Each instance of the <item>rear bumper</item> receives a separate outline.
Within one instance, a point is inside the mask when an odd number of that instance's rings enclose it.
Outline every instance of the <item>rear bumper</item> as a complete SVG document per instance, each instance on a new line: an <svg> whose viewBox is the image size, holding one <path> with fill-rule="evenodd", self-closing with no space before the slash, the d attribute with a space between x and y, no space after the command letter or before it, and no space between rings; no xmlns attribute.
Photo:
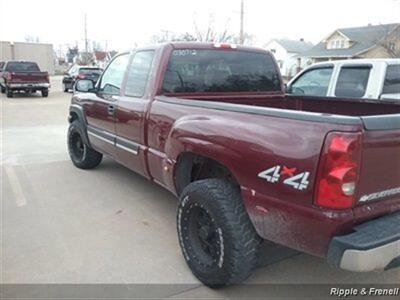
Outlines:
<svg viewBox="0 0 400 300"><path fill-rule="evenodd" d="M8 86L11 89L17 89L15 90L22 89L28 89L26 90L33 89L46 89L50 88L50 84L48 83L9 83Z"/></svg>
<svg viewBox="0 0 400 300"><path fill-rule="evenodd" d="M362 224L358 225L353 228L354 232L350 234L342 236L337 236L333 238L330 244L328 252L327 259L330 264L347 270L359 272L366 272L376 270L380 270L398 266L400 263L400 211Z"/></svg>

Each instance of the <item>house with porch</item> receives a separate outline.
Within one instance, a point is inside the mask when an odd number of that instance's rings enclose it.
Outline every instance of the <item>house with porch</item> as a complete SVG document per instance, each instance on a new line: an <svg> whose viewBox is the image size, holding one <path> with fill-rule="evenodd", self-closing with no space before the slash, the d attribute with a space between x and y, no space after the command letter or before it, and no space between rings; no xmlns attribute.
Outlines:
<svg viewBox="0 0 400 300"><path fill-rule="evenodd" d="M317 62L342 59L367 58L400 58L400 23L393 24L389 24L371 25L360 27L343 28L337 29L331 33L319 43L307 51L303 52L302 55L311 59L313 63Z"/></svg>
<svg viewBox="0 0 400 300"><path fill-rule="evenodd" d="M272 52L278 64L281 73L283 77L288 78L292 77L301 69L307 66L308 62L299 54L310 49L314 46L311 42L306 42L302 39L298 40L284 39L273 39L266 44L264 48Z"/></svg>

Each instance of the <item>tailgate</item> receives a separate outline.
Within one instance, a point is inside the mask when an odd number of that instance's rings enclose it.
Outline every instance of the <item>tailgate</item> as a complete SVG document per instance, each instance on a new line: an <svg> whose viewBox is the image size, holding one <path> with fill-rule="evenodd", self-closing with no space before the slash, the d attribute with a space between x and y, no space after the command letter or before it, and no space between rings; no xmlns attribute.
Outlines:
<svg viewBox="0 0 400 300"><path fill-rule="evenodd" d="M386 115L388 116L375 117L371 118L367 117L362 118L366 129L364 132L362 142L362 157L360 173L357 196L358 202L355 210L356 218L370 218L398 210L400 209L400 115Z"/></svg>
<svg viewBox="0 0 400 300"><path fill-rule="evenodd" d="M13 72L11 73L12 77L11 82L16 83L37 83L48 82L48 76L47 72Z"/></svg>

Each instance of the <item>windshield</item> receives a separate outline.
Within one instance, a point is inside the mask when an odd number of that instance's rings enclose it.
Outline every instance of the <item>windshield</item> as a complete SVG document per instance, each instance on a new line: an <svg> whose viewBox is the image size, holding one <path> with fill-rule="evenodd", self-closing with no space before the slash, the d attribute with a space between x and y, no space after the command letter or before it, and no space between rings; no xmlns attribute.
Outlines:
<svg viewBox="0 0 400 300"><path fill-rule="evenodd" d="M38 66L36 63L32 62L9 62L7 65L7 66L6 70L12 72L29 72L33 71L34 72L38 72L40 71Z"/></svg>
<svg viewBox="0 0 400 300"><path fill-rule="evenodd" d="M163 93L188 93L211 92L255 92L280 91L280 81L272 57L264 53L260 53L231 50L212 50L180 49L172 52L165 75L163 85Z"/></svg>

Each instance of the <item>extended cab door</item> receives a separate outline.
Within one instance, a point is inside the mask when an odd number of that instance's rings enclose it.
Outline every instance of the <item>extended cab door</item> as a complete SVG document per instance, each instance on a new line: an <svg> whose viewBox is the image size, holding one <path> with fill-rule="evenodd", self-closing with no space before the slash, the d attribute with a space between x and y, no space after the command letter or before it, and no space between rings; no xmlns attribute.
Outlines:
<svg viewBox="0 0 400 300"><path fill-rule="evenodd" d="M146 111L150 103L151 96L146 88L148 84L154 56L154 50L144 50L136 52L133 56L132 61L127 71L124 90L122 95L118 97L118 103L116 111L116 141L118 161L133 170L147 177L148 177L145 165L145 129L144 131Z"/></svg>
<svg viewBox="0 0 400 300"><path fill-rule="evenodd" d="M94 93L88 93L84 100L84 105L88 126L88 135L92 146L97 149L112 156L116 156L115 139L116 141L115 130L115 113L117 105L117 98L120 94L123 79L128 64L129 56L127 52L116 57L108 66L101 78Z"/></svg>

